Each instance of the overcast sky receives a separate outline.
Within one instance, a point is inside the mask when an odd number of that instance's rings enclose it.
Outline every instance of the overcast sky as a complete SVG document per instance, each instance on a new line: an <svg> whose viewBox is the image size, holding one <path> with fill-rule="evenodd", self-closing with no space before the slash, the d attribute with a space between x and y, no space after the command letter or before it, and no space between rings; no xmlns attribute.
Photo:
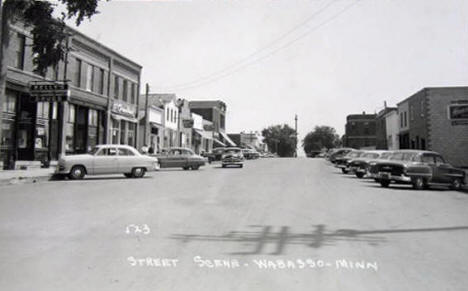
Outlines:
<svg viewBox="0 0 468 291"><path fill-rule="evenodd" d="M100 14L83 23L78 29L143 66L141 93L144 93L144 84L149 82L152 93L169 92L190 100L222 99L227 105L227 132L258 130L273 124L287 123L294 127L294 114L299 116L299 133L301 138L316 125L334 126L339 134L343 134L346 115L364 111L373 113L383 108L384 99L390 107L424 87L435 86L463 86L468 84L468 0L340 0L336 1L324 0L297 1L293 0L207 1L112 1L99 3Z"/></svg>

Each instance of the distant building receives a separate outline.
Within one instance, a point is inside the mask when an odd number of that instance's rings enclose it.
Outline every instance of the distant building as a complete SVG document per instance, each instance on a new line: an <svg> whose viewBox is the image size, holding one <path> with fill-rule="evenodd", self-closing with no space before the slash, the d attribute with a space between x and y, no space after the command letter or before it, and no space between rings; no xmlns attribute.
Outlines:
<svg viewBox="0 0 468 291"><path fill-rule="evenodd" d="M456 166L468 166L468 87L440 87L436 88L425 88L407 98L398 104L399 124L399 141L401 149L411 149L432 150L440 153L451 163Z"/></svg>
<svg viewBox="0 0 468 291"><path fill-rule="evenodd" d="M386 127L387 145L387 149L390 150L395 150L399 149L399 128L398 123L399 119L398 114L398 109L396 108L392 108L392 109L386 112L383 117L385 120Z"/></svg>
<svg viewBox="0 0 468 291"><path fill-rule="evenodd" d="M215 144L214 146L222 147L227 146L236 146L236 144L230 139L226 133L226 105L223 101L217 100L212 101L190 101L189 105L191 112L202 116L206 120L211 121L213 125L213 140Z"/></svg>
<svg viewBox="0 0 468 291"><path fill-rule="evenodd" d="M348 147L359 149L363 148L368 149L375 149L377 144L376 137L376 114L366 114L364 111L363 114L358 114L348 115L346 119L347 120L345 128L345 135L343 139L343 146Z"/></svg>
<svg viewBox="0 0 468 291"><path fill-rule="evenodd" d="M265 143L263 141L263 137L260 133L256 131L254 133L253 131L249 133L247 132L242 132L238 134L229 134L229 137L239 146L243 148L247 148L254 149L258 151L267 151L267 147Z"/></svg>
<svg viewBox="0 0 468 291"><path fill-rule="evenodd" d="M384 110L383 108L376 116L376 149L383 150L389 149L388 148L388 140L387 123L387 119L386 117L388 113L392 111L396 111L398 109L395 107L387 107L385 102Z"/></svg>

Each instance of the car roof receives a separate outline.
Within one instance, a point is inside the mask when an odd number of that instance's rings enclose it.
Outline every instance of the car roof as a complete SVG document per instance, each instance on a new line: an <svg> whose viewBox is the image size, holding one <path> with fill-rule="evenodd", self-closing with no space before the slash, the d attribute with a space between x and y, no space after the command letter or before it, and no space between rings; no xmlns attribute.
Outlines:
<svg viewBox="0 0 468 291"><path fill-rule="evenodd" d="M125 148L135 149L135 148L129 145L119 144L100 144L98 145L95 146L101 148L118 147Z"/></svg>
<svg viewBox="0 0 468 291"><path fill-rule="evenodd" d="M237 147L226 147L225 150L230 150L234 149L237 150L241 150L241 148Z"/></svg>
<svg viewBox="0 0 468 291"><path fill-rule="evenodd" d="M164 150L189 150L191 151L192 149L184 147L170 147L172 148L167 148Z"/></svg>
<svg viewBox="0 0 468 291"><path fill-rule="evenodd" d="M396 153L407 153L424 154L433 154L440 155L440 153L432 151L423 150L409 149L405 149L401 150L397 150L393 152Z"/></svg>

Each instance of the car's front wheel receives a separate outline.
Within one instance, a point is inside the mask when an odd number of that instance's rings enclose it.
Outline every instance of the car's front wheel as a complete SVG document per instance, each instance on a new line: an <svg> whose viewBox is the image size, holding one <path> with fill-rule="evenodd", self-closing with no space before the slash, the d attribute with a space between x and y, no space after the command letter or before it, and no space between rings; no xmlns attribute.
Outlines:
<svg viewBox="0 0 468 291"><path fill-rule="evenodd" d="M86 173L86 169L82 166L73 166L69 174L69 178L75 180L79 179L83 179Z"/></svg>
<svg viewBox="0 0 468 291"><path fill-rule="evenodd" d="M460 178L457 178L453 179L450 187L453 190L460 190L462 186L462 183Z"/></svg>
<svg viewBox="0 0 468 291"><path fill-rule="evenodd" d="M344 168L342 168L342 172L343 174L347 174L348 172L349 171Z"/></svg>
<svg viewBox="0 0 468 291"><path fill-rule="evenodd" d="M243 168L243 164L240 164L239 167L242 168Z"/></svg>
<svg viewBox="0 0 468 291"><path fill-rule="evenodd" d="M380 182L381 186L386 188L389 187L390 183L390 180L380 180Z"/></svg>
<svg viewBox="0 0 468 291"><path fill-rule="evenodd" d="M356 177L359 178L363 178L364 174L365 173L360 172L356 172Z"/></svg>
<svg viewBox="0 0 468 291"><path fill-rule="evenodd" d="M146 171L145 168L137 167L139 168L134 168L132 171L132 177L137 178L142 178L145 174Z"/></svg>
<svg viewBox="0 0 468 291"><path fill-rule="evenodd" d="M194 165L196 166L191 166L191 169L194 170L198 170L200 166L198 165Z"/></svg>
<svg viewBox="0 0 468 291"><path fill-rule="evenodd" d="M132 176L132 174L130 173L124 173L124 176L127 178L131 178Z"/></svg>
<svg viewBox="0 0 468 291"><path fill-rule="evenodd" d="M426 184L424 179L421 177L416 177L412 179L412 184L414 189L419 190L424 189Z"/></svg>

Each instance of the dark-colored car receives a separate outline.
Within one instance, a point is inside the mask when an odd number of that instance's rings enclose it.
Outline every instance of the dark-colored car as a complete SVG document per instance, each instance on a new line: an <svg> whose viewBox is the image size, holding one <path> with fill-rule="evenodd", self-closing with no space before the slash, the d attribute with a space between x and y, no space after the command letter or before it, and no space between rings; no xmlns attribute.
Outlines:
<svg viewBox="0 0 468 291"><path fill-rule="evenodd" d="M354 149L350 148L340 148L336 149L333 149L331 153L329 154L328 159L330 162L335 163L337 158L340 158L344 156Z"/></svg>
<svg viewBox="0 0 468 291"><path fill-rule="evenodd" d="M354 173L357 178L362 178L365 176L370 176L369 170L371 164L375 164L379 161L385 160L389 158L392 152L391 151L375 150L370 150L372 151L367 151L363 153L360 157L350 161L349 163L350 171Z"/></svg>
<svg viewBox="0 0 468 291"><path fill-rule="evenodd" d="M183 148L175 147L168 149L164 150L161 154L155 155L158 159L161 168L169 168L180 167L186 170L190 169L194 170L198 170L200 166L205 165L206 158L204 158L196 154L189 148Z"/></svg>
<svg viewBox="0 0 468 291"><path fill-rule="evenodd" d="M223 147L219 147L217 148L213 148L213 149L210 155L212 156L212 161L220 161L225 150L225 148Z"/></svg>
<svg viewBox="0 0 468 291"><path fill-rule="evenodd" d="M465 182L465 171L454 167L447 163L439 153L430 151L410 150L402 150L393 154L390 160L376 163L377 176L376 178L382 187L389 187L390 183L407 184L412 184L414 189L421 189L429 187L431 185L442 185L449 186L451 189L458 190L462 188Z"/></svg>
<svg viewBox="0 0 468 291"><path fill-rule="evenodd" d="M359 158L363 153L364 155L364 151L356 150L352 150L345 155L341 157L339 157L335 159L335 167L340 168L342 171L342 173L346 174L350 171L350 167L349 162L354 159Z"/></svg>
<svg viewBox="0 0 468 291"><path fill-rule="evenodd" d="M314 158L318 156L321 152L322 151L310 151L306 153L306 156L310 158Z"/></svg>
<svg viewBox="0 0 468 291"><path fill-rule="evenodd" d="M230 147L225 149L224 153L221 160L223 169L229 165L235 165L241 168L243 167L244 159L243 152L241 148L235 147Z"/></svg>
<svg viewBox="0 0 468 291"><path fill-rule="evenodd" d="M256 151L252 149L242 149L242 151L244 158L249 160L252 159L258 159L260 156L260 154Z"/></svg>

